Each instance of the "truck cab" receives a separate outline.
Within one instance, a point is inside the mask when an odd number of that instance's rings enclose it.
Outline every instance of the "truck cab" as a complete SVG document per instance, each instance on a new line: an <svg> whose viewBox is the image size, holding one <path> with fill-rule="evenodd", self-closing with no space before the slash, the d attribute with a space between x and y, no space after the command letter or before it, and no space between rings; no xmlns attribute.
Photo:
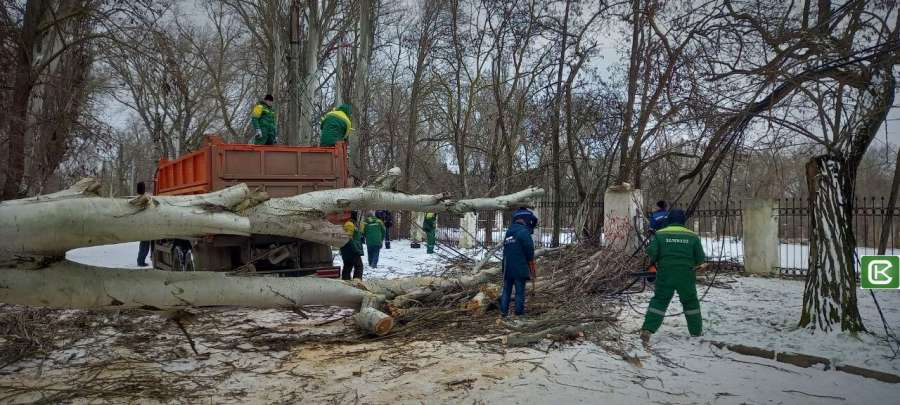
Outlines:
<svg viewBox="0 0 900 405"><path fill-rule="evenodd" d="M160 159L155 177L154 188L156 195L187 195L214 192L243 182L252 190L264 191L271 197L286 197L313 191L350 187L346 143L341 142L333 147L270 145L228 144L216 135L207 135L199 149L173 160ZM208 235L201 238L189 239L170 239L153 241L152 256L154 267L161 270L182 271L221 271L296 276L311 275L334 278L339 276L339 269L333 265L332 251L330 246L299 239L270 235L235 236L231 235ZM328 219L337 224L342 223L349 215L333 215Z"/></svg>

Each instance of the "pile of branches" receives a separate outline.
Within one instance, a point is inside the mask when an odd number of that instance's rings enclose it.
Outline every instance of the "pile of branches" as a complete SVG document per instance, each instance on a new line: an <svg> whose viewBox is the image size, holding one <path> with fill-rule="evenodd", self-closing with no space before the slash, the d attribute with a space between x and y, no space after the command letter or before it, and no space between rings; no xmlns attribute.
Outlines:
<svg viewBox="0 0 900 405"><path fill-rule="evenodd" d="M548 337L552 340L592 339L617 339L617 334L607 333L614 330L618 314L622 307L622 297L619 293L633 280L629 273L643 271L644 257L633 257L625 253L589 245L574 245L546 251L538 259L538 278L526 286L526 316L501 319L498 306L501 283L500 275L495 276L486 284L441 289L411 305L391 309L391 313L397 320L398 325L389 335L379 338L387 340L408 339L430 339L452 341L471 339L488 342L498 341L511 346L531 345ZM479 270L489 271L500 264L494 263Z"/></svg>

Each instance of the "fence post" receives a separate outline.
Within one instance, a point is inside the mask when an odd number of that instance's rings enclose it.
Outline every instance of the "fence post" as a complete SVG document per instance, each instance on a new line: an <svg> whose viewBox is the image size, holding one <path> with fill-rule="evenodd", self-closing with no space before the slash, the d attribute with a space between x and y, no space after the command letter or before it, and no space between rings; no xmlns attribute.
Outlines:
<svg viewBox="0 0 900 405"><path fill-rule="evenodd" d="M460 219L460 226L459 247L465 249L470 249L475 247L474 235L476 235L477 229L477 215L473 212L466 212Z"/></svg>
<svg viewBox="0 0 900 405"><path fill-rule="evenodd" d="M414 212L413 219L413 224L411 224L411 235L412 241L417 242L422 242L425 240L425 236L424 232L421 228L424 221L425 212Z"/></svg>
<svg viewBox="0 0 900 405"><path fill-rule="evenodd" d="M767 275L775 273L780 264L778 226L778 217L774 200L762 199L754 199L743 202L743 224L744 228L743 243L744 249L743 253L745 270L751 274L760 274Z"/></svg>
<svg viewBox="0 0 900 405"><path fill-rule="evenodd" d="M640 189L634 189L629 183L607 187L604 196L603 245L617 250L630 251L636 249L640 243L637 233L642 231L638 228L643 222L641 215L641 208L643 204L643 196Z"/></svg>

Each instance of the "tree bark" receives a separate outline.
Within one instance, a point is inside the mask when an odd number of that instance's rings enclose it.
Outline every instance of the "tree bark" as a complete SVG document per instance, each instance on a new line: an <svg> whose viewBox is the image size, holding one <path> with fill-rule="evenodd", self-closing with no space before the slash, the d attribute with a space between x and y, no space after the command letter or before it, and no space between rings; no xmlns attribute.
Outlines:
<svg viewBox="0 0 900 405"><path fill-rule="evenodd" d="M553 188L552 233L551 246L555 247L559 245L561 226L561 208L560 204L562 189L561 185L560 140L561 115L562 111L564 87L563 82L563 70L565 63L568 39L568 25L571 2L566 0L560 36L560 45L561 47L557 66L556 91L554 102L552 137L551 143L552 163L552 180Z"/></svg>
<svg viewBox="0 0 900 405"><path fill-rule="evenodd" d="M865 331L857 306L856 291L855 254L856 241L853 231L853 180L850 174L851 170L843 156L823 155L812 159L806 166L807 184L809 195L809 212L811 228L808 273L803 300L803 310L799 326L831 331L838 324L843 331Z"/></svg>
<svg viewBox="0 0 900 405"><path fill-rule="evenodd" d="M288 53L287 68L287 81L288 89L287 94L288 108L287 127L285 131L282 131L284 135L284 143L287 145L296 145L300 144L300 135L299 131L300 123L300 77L299 79L300 57L300 0L292 0L290 8L290 23L289 32L290 44Z"/></svg>

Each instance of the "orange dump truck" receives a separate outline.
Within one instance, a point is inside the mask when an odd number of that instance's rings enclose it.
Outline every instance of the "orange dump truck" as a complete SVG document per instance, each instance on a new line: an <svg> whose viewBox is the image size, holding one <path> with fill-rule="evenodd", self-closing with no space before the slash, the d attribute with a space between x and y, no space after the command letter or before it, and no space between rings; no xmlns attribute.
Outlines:
<svg viewBox="0 0 900 405"><path fill-rule="evenodd" d="M349 187L346 144L340 143L334 147L270 145L226 144L219 136L207 136L199 149L173 160L160 160L155 178L155 195L185 195L206 193L219 190L241 183L247 184L251 190L263 190L271 197L284 197L312 191ZM299 239L268 235L235 236L231 235L208 235L202 238L158 240L153 242L152 257L155 269L185 271L233 271L290 276L315 275L321 277L339 277L339 269L333 265L332 252L329 246Z"/></svg>

